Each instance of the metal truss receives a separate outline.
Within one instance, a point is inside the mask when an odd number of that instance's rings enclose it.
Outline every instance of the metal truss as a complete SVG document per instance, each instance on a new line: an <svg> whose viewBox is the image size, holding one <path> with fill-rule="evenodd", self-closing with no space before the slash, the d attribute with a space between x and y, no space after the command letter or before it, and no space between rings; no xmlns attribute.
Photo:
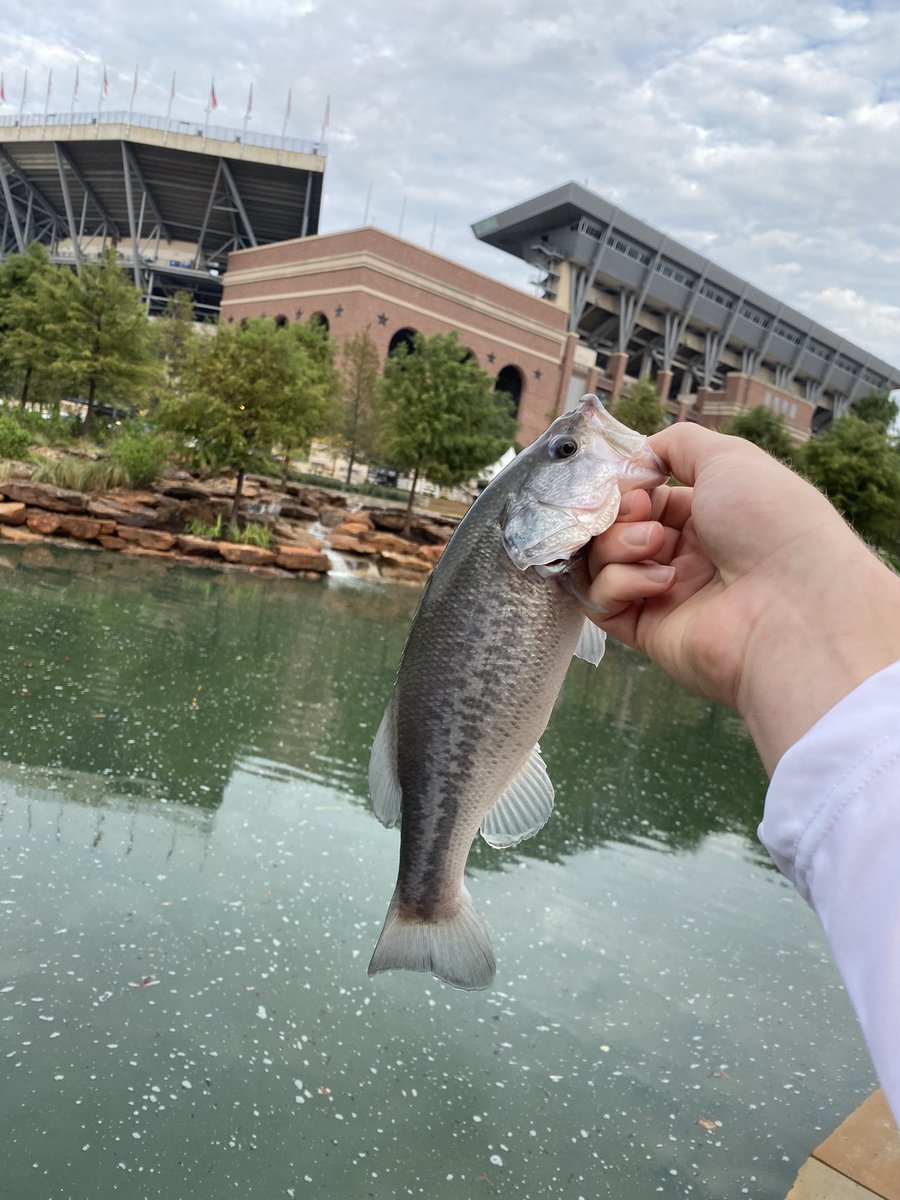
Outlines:
<svg viewBox="0 0 900 1200"><path fill-rule="evenodd" d="M205 214L198 239L197 250L193 265L195 269L201 269L214 262L221 256L233 250L257 246L258 242L231 171L226 161L220 157L218 163ZM205 246L212 216L215 211L227 214L231 228L230 235L212 246Z"/></svg>
<svg viewBox="0 0 900 1200"><path fill-rule="evenodd" d="M0 147L0 185L5 205L3 222L0 228L0 258L17 253L22 253L31 242L37 241L49 247L53 253L66 225L65 219L37 186L29 178L12 156L4 149Z"/></svg>

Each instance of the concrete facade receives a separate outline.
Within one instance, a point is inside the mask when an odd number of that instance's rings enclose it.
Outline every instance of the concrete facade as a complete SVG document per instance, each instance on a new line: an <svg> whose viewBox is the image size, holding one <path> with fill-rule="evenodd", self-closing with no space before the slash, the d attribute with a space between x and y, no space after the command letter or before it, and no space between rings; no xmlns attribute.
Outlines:
<svg viewBox="0 0 900 1200"><path fill-rule="evenodd" d="M613 381L614 394L627 381L643 376L654 378L672 416L717 426L745 409L764 403L783 416L798 441L824 428L870 389L885 391L900 387L900 370L785 304L579 184L569 183L477 222L473 227L476 237L529 263L537 273L536 283L544 296L567 314L567 330L577 333L581 347L592 352L599 372Z"/></svg>

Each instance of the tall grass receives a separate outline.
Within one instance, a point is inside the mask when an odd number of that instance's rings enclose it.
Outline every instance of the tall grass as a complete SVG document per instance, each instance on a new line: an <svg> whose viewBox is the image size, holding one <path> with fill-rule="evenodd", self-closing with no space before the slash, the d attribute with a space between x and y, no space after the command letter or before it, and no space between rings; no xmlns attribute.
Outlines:
<svg viewBox="0 0 900 1200"><path fill-rule="evenodd" d="M55 460L43 460L36 466L32 475L33 481L81 492L89 493L106 491L118 487L127 487L132 482L124 465L109 458L103 458L95 460L77 457L65 457Z"/></svg>

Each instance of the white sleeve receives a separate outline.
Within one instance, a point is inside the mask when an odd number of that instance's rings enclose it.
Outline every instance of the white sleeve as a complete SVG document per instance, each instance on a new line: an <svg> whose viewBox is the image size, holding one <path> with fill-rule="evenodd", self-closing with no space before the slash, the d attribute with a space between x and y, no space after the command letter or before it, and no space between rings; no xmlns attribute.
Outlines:
<svg viewBox="0 0 900 1200"><path fill-rule="evenodd" d="M817 913L861 1024L878 1075L895 1117L900 1121L900 661L871 677L836 705L782 757L772 777L758 834L776 863Z"/></svg>

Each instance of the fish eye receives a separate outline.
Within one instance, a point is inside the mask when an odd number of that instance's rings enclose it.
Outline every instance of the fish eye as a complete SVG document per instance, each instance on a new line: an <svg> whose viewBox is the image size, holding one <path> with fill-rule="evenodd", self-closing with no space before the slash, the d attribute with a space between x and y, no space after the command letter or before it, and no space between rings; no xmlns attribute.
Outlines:
<svg viewBox="0 0 900 1200"><path fill-rule="evenodd" d="M579 448L579 443L571 436L563 435L554 439L550 445L550 452L553 457L561 460L570 458L576 454Z"/></svg>

